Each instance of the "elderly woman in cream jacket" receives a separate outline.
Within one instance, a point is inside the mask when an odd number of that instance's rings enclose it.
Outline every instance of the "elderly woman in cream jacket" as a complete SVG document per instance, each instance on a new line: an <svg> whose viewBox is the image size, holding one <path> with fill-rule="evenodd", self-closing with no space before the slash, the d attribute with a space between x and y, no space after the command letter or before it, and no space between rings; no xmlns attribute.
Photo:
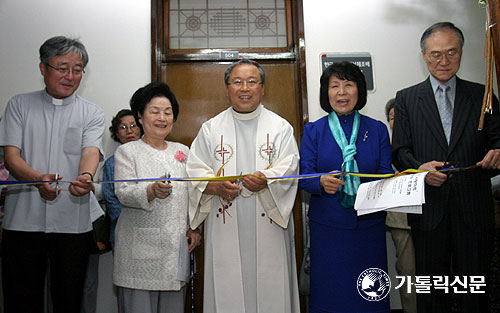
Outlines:
<svg viewBox="0 0 500 313"><path fill-rule="evenodd" d="M170 132L180 109L174 95L165 83L152 83L136 91L130 102L132 112L143 127L144 135L142 139L119 146L115 154L115 180L136 179L140 181L116 183L116 194L123 206L116 229L113 280L118 289L119 312L124 313L137 313L184 312L185 287L189 274L189 252L200 244L201 234L188 228L187 210L188 196L186 183L180 182L160 181L141 181L140 179L170 176L175 177L186 177L185 164L189 149L184 144L164 140Z"/></svg>

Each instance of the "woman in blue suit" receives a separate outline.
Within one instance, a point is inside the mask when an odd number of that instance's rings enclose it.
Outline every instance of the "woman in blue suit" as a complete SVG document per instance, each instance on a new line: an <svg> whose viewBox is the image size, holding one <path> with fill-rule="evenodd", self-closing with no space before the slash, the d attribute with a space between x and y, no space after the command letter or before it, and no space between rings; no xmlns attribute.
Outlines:
<svg viewBox="0 0 500 313"><path fill-rule="evenodd" d="M342 177L324 175L320 177L301 180L298 186L311 194L308 216L310 220L311 285L310 312L364 312L390 312L388 278L380 271L365 272L366 269L375 268L387 272L385 236L385 212L374 213L358 217L353 207L359 184L369 180L349 175ZM392 173L390 140L386 126L381 122L360 114L357 112L365 106L367 97L366 83L363 74L357 66L348 62L341 62L330 65L321 76L320 105L328 115L305 126L300 151L300 166L301 174L314 173L324 173L337 170L365 173Z"/></svg>

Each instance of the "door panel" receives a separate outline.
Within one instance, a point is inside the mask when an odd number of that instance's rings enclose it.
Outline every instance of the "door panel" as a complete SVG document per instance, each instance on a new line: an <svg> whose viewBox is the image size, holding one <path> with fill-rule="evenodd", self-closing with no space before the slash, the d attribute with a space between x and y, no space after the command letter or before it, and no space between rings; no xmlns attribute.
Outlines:
<svg viewBox="0 0 500 313"><path fill-rule="evenodd" d="M169 85L176 96L180 107L179 116L169 139L181 142L189 146L203 123L229 107L223 79L225 70L229 67L229 64L223 63L193 62L167 63L164 67L164 81ZM287 120L294 126L296 138L299 138L302 122L302 115L297 105L295 75L295 65L291 63L280 63L266 64L262 64L266 74L265 91L263 102L264 106Z"/></svg>

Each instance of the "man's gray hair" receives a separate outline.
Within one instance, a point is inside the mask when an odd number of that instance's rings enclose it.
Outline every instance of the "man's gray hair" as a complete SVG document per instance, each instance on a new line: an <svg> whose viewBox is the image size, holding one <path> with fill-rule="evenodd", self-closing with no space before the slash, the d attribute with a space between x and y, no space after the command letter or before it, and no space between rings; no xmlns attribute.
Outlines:
<svg viewBox="0 0 500 313"><path fill-rule="evenodd" d="M40 61L45 64L48 64L51 59L58 56L62 56L70 53L74 53L80 56L83 63L83 68L88 64L89 58L85 46L77 39L68 38L64 36L57 36L49 39L45 41L42 45L39 50L40 57Z"/></svg>
<svg viewBox="0 0 500 313"><path fill-rule="evenodd" d="M464 44L464 36L461 30L452 23L450 22L439 22L432 25L424 31L424 32L421 38L420 43L421 50L425 52L426 46L426 42L427 40L433 32L444 29L449 29L455 31L456 34L460 42L462 48Z"/></svg>
<svg viewBox="0 0 500 313"><path fill-rule="evenodd" d="M261 84L264 85L265 81L265 74L264 70L261 66L260 64L255 61L247 59L242 59L231 64L231 65L225 72L224 77L224 81L226 85L229 85L229 78L231 73L234 68L240 65L245 64L249 64L255 66L259 71L261 78Z"/></svg>

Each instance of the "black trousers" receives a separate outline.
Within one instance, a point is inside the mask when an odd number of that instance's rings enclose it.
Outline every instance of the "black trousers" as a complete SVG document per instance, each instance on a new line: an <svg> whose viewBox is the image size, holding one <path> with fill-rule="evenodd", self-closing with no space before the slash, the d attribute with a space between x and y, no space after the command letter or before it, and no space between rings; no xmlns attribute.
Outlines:
<svg viewBox="0 0 500 313"><path fill-rule="evenodd" d="M468 313L489 313L488 296L488 277L493 248L494 230L473 231L465 224L459 213L450 208L436 228L430 231L423 231L412 227L412 234L415 250L416 276L431 276L432 283L432 276L448 276L450 285L453 281L455 276L467 276L468 282L470 281L470 276L486 276L486 287L480 287L487 293L481 294L471 293L469 284L466 288L459 288L459 290L466 290L468 293L454 293L452 287L449 288L449 293L431 288L431 294L417 293L417 312L422 313L451 313L452 301L457 301L459 312Z"/></svg>
<svg viewBox="0 0 500 313"><path fill-rule="evenodd" d="M79 313L81 302L83 286L92 236L90 232L79 234L47 233L4 230L2 248L2 266L4 301L5 313L39 313L44 312L44 292L47 261L50 265L51 285L51 291L54 310L53 313Z"/></svg>

